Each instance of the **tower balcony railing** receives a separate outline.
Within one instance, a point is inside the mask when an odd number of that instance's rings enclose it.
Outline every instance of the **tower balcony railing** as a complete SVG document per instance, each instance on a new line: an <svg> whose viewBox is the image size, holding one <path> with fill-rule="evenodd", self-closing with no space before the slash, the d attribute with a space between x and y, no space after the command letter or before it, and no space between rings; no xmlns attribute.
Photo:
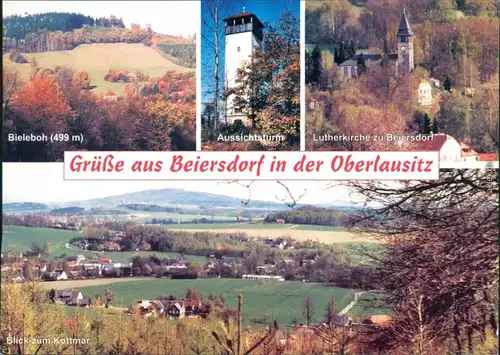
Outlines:
<svg viewBox="0 0 500 355"><path fill-rule="evenodd" d="M245 24L226 26L225 30L225 34L228 35L237 33L246 32L252 31L253 27L252 28L253 24L251 23L247 23Z"/></svg>

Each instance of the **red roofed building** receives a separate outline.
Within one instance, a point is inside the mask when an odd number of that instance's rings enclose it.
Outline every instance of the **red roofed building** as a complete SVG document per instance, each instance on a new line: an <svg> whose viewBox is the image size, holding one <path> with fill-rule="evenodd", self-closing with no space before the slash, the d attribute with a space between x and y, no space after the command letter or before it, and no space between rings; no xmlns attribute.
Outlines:
<svg viewBox="0 0 500 355"><path fill-rule="evenodd" d="M489 161L493 162L494 161L498 161L499 159L499 158L498 154L494 153L485 153L483 154L479 154L479 161Z"/></svg>
<svg viewBox="0 0 500 355"><path fill-rule="evenodd" d="M487 161L494 161L498 160L498 155L494 153L481 154L477 152L468 145L462 142L460 144L457 140L450 136L442 133L439 133L434 135L433 139L427 141L415 142L411 149L426 151L439 151L441 161L458 161L464 162Z"/></svg>
<svg viewBox="0 0 500 355"><path fill-rule="evenodd" d="M118 243L114 242L106 242L104 245L104 250L107 251L120 251L121 249L120 245Z"/></svg>

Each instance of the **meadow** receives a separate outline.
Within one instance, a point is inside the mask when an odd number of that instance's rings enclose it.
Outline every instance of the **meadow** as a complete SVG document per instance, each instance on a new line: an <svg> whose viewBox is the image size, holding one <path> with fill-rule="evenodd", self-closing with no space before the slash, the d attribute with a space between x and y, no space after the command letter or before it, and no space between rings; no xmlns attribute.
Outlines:
<svg viewBox="0 0 500 355"><path fill-rule="evenodd" d="M304 300L307 296L311 297L315 306L315 316L313 320L317 322L322 320L327 303L333 295L339 311L352 301L355 290L332 287L317 283L308 283L297 281L286 281L282 282L233 279L208 279L186 280L174 280L164 278L160 279L146 279L84 287L79 287L83 294L92 297L98 294L102 294L107 287L115 293L118 306L128 306L136 299L151 299L161 296L167 296L184 297L188 288L193 288L202 293L205 298L210 294L222 294L227 305L232 308L237 308L237 298L240 293L243 297L244 322L246 326L256 324L251 320L263 320L267 309L267 321L271 322L275 320L281 325L289 325L294 322L301 323L305 322L302 312ZM362 313L357 310L358 317L363 317Z"/></svg>
<svg viewBox="0 0 500 355"><path fill-rule="evenodd" d="M303 225L279 224L270 224L236 223L234 224L186 224L170 225L166 227L170 229L193 231L210 231L222 233L245 233L251 237L266 237L270 238L289 237L298 241L312 240L327 244L346 243L376 243L377 241L374 237L370 236L354 234L345 229L335 227Z"/></svg>
<svg viewBox="0 0 500 355"><path fill-rule="evenodd" d="M54 69L57 65L88 72L91 78L91 84L92 90L98 93L105 93L110 90L119 95L123 95L127 83L115 83L103 80L106 73L111 69L126 70L133 73L140 71L151 77L160 77L170 70L181 72L188 72L193 70L173 63L151 48L139 43L128 44L124 43L102 43L98 44L83 44L72 50L34 53L26 53L25 56L28 60L34 56L39 67ZM28 80L32 72L31 64L20 64L10 61L8 53L3 56L3 65L8 68L15 68L20 74L22 80Z"/></svg>
<svg viewBox="0 0 500 355"><path fill-rule="evenodd" d="M80 232L55 229L51 228L34 228L19 226L3 226L3 233L2 252L10 251L8 250L23 252L29 249L35 241L41 248L47 241L50 246L50 256L58 257L64 254L69 255L84 255L87 259L100 258L108 258L115 262L123 262L128 261L135 256L145 256L154 255L161 257L178 258L180 254L172 252L159 252L149 251L127 252L105 252L99 253L92 251L83 250L74 248L67 244L70 239L81 236ZM190 261L204 263L206 262L206 258L202 256L184 255Z"/></svg>

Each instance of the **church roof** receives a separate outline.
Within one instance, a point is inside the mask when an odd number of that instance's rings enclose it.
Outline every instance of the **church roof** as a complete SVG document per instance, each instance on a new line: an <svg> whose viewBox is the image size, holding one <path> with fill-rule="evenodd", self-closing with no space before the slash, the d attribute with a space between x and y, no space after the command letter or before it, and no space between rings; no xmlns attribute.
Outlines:
<svg viewBox="0 0 500 355"><path fill-rule="evenodd" d="M356 66L358 64L357 60L352 59L348 59L350 60L347 60L340 64L339 66Z"/></svg>
<svg viewBox="0 0 500 355"><path fill-rule="evenodd" d="M412 31L408 20L406 14L405 10L403 10L403 14L401 19L397 33L397 36L412 36L414 35Z"/></svg>

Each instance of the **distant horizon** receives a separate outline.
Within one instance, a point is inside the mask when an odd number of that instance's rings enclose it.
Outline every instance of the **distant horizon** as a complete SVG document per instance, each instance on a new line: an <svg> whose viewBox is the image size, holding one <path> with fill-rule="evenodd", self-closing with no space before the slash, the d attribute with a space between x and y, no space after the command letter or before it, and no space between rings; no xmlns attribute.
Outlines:
<svg viewBox="0 0 500 355"><path fill-rule="evenodd" d="M206 181L75 181L63 180L63 163L31 163L27 164L11 163L3 163L3 190L2 203L19 203L23 202L50 203L64 203L90 200L149 190L157 190L169 188L182 189L186 191L207 193L246 200L249 196L249 191L244 185L250 181L241 181L237 183ZM283 181L295 198L303 195L297 204L322 205L351 205L365 201L359 197L352 196L347 187L332 182L300 181ZM251 186L251 200L257 201L283 203L282 199L286 196L287 192L285 187L279 185L274 181L256 181ZM37 176L37 185L33 184L32 176Z"/></svg>
<svg viewBox="0 0 500 355"><path fill-rule="evenodd" d="M42 2L32 1L3 1L3 10L2 19L13 15L22 16L53 12L60 13L68 12L75 13L95 18L104 17L108 17L112 15L123 19L125 26L130 29L132 23L137 23L144 27L149 23L153 31L159 34L178 36L186 38L198 33L199 21L193 21L192 19L200 16L200 1L168 1L164 2L152 1L72 1L46 1ZM119 2L120 6L116 6Z"/></svg>

